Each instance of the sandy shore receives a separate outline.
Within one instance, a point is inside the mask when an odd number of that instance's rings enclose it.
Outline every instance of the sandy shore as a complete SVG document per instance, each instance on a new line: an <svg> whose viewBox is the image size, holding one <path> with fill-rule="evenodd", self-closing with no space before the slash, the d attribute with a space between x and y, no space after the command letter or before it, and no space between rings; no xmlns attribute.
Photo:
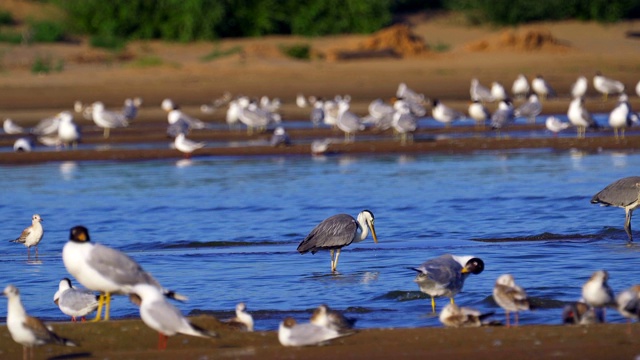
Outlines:
<svg viewBox="0 0 640 360"><path fill-rule="evenodd" d="M436 328L394 329L372 329L362 330L353 335L332 341L328 345L299 348L287 348L280 345L277 338L277 331L246 333L229 329L214 318L201 315L192 319L195 324L218 332L220 338L204 339L180 335L169 338L168 347L164 352L157 349L158 335L139 320L123 320L95 323L52 323L57 333L79 343L80 347L43 346L35 349L36 359L102 358L143 359L194 359L217 358L304 359L387 359L397 357L409 359L427 358L446 359L460 359L464 358L485 359L508 358L531 359L555 358L566 359L633 359L640 354L640 325L606 324L587 326L525 326L517 328L495 327L454 329ZM6 327L2 326L0 330L0 357L8 359L20 359L23 348L12 341Z"/></svg>

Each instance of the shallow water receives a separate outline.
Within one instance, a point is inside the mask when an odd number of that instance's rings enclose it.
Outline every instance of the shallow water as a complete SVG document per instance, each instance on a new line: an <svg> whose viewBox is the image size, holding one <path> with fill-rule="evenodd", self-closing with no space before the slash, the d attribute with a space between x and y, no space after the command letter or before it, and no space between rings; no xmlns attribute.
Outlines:
<svg viewBox="0 0 640 360"><path fill-rule="evenodd" d="M485 272L470 276L455 302L484 311L495 311L497 320L503 320L503 313L490 299L496 277L511 272L540 308L520 315L522 324L559 324L563 302L579 299L582 285L596 269L607 269L610 274L610 285L618 292L639 281L640 269L636 265L640 252L638 246L626 247L623 209L598 207L589 203L590 197L613 180L638 173L640 154L604 152L596 155L539 150L463 155L410 155L307 157L203 158L187 161L53 163L38 165L1 167L0 185L4 188L0 210L3 221L2 237L8 240L17 237L35 212L42 215L45 234L37 261L28 261L25 247L4 241L0 266L4 284L12 283L20 288L26 309L33 315L50 320L67 320L51 300L60 279L68 276L60 256L71 226L82 224L90 229L92 240L127 252L166 287L190 296L189 302L176 304L186 313L210 312L223 319L231 316L236 303L243 300L255 317L257 330L273 330L285 315L305 320L316 306L323 302L358 319L358 328L441 326L431 313L430 302L413 281L415 273L408 269L440 254L476 255L486 262ZM344 212L355 216L362 208L373 211L380 243L374 244L371 238L343 249L336 275L330 274L329 253L298 255L296 246L315 225L328 216ZM121 295L112 302L112 317L137 317L137 308ZM606 314L609 321L624 321L613 309ZM438 310L450 300L442 298L437 300Z"/></svg>

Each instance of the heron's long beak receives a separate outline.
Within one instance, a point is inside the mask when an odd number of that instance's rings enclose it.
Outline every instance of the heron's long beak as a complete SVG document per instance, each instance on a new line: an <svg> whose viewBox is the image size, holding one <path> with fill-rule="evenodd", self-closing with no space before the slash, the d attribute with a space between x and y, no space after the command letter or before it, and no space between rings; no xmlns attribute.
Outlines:
<svg viewBox="0 0 640 360"><path fill-rule="evenodd" d="M378 243L377 236L375 230L375 228L373 222L369 222L369 224L368 224L371 230L373 239L375 243Z"/></svg>

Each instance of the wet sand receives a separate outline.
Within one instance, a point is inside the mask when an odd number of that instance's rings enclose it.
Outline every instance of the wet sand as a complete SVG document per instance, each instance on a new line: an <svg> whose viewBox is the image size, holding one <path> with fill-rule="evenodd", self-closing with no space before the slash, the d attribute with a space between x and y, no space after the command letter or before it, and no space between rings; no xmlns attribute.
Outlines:
<svg viewBox="0 0 640 360"><path fill-rule="evenodd" d="M169 338L167 350L157 350L158 335L139 320L123 320L95 323L52 323L56 332L80 344L78 348L47 345L35 349L37 359L107 358L138 359L193 359L216 358L305 359L387 359L391 358L416 359L461 359L465 358L482 359L543 359L548 358L571 359L633 359L640 354L640 325L608 324L585 326L526 326L515 328L495 327L451 329L445 328L385 329L372 329L362 330L350 336L334 340L325 345L299 348L286 348L279 344L276 331L248 333L231 330L211 316L199 316L191 319L195 324L218 332L219 338L205 339L179 335ZM2 326L0 330L0 357L8 359L20 359L23 348L11 340L6 327Z"/></svg>

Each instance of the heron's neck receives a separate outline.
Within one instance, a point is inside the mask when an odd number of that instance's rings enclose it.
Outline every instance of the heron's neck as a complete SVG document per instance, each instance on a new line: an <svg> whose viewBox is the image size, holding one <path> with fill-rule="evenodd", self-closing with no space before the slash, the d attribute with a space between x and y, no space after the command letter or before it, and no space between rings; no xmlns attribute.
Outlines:
<svg viewBox="0 0 640 360"><path fill-rule="evenodd" d="M367 224L359 220L359 224L356 236L354 242L360 242L364 240L365 240L368 235L369 231Z"/></svg>

